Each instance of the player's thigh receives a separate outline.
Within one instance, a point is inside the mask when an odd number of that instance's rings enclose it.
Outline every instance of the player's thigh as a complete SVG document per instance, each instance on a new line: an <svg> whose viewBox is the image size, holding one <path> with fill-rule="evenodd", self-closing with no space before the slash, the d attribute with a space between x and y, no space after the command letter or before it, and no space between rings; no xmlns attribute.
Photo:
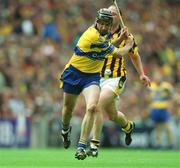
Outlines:
<svg viewBox="0 0 180 168"><path fill-rule="evenodd" d="M85 97L86 105L87 108L91 106L97 106L99 99L100 93L100 89L98 85L90 85L90 86L84 89L82 93L83 93L84 97Z"/></svg>
<svg viewBox="0 0 180 168"><path fill-rule="evenodd" d="M107 107L108 105L108 107L114 104L116 97L116 95L111 89L105 88L103 89L102 89L100 94L99 103L98 105L101 107Z"/></svg>
<svg viewBox="0 0 180 168"><path fill-rule="evenodd" d="M116 78L101 78L100 82L100 86L102 90L104 89L108 89L112 91L116 97L119 97L119 94L123 91L125 84L124 78L118 77ZM123 80L124 82L121 81Z"/></svg>
<svg viewBox="0 0 180 168"><path fill-rule="evenodd" d="M117 116L116 101L116 97L117 97L115 93L111 90L106 88L107 89L103 89L100 94L100 97L98 105L99 109L103 110L107 115L108 113L108 116L112 118L113 116Z"/></svg>

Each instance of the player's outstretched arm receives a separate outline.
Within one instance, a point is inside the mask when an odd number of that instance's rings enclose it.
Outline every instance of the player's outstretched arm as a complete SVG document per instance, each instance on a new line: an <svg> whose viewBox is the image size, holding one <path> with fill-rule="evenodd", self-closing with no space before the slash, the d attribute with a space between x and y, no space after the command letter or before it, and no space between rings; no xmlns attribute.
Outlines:
<svg viewBox="0 0 180 168"><path fill-rule="evenodd" d="M141 58L139 54L140 53L135 54L131 53L129 53L129 55L134 66L140 77L140 79L144 86L149 87L151 86L151 82L148 76L147 75L146 76L144 72L142 63Z"/></svg>

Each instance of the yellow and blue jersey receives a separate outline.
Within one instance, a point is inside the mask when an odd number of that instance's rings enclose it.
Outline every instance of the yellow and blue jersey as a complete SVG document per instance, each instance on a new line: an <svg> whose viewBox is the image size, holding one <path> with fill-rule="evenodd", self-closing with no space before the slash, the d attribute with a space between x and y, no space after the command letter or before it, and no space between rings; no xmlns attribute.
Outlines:
<svg viewBox="0 0 180 168"><path fill-rule="evenodd" d="M106 58L105 59L101 73L101 76L104 77L113 78L126 76L125 60L124 57L118 58L113 57L113 55L112 54L108 54L108 57ZM110 40L110 42L113 40L118 38L120 34L119 33L120 29L118 29L115 33L111 34L109 34L107 38L111 39ZM137 55L138 53L138 48L136 42L133 47L133 50L132 51L134 55ZM121 47L125 46L125 40L123 40L119 46L120 49ZM110 70L111 73L108 76L106 73L107 70ZM131 36L133 37L132 33Z"/></svg>
<svg viewBox="0 0 180 168"><path fill-rule="evenodd" d="M80 38L74 50L74 53L72 57L66 66L65 69L69 67L71 65L80 71L86 73L100 73L103 66L104 61L108 54L112 54L113 55L117 52L117 48L112 45L105 37L101 36L94 26L92 26L85 31Z"/></svg>
<svg viewBox="0 0 180 168"><path fill-rule="evenodd" d="M85 31L80 38L74 50L74 53L72 57L66 66L64 71L61 76L60 81L60 88L63 88L63 91L67 93L78 95L82 92L82 90L90 86L91 85L99 85L100 79L100 74L103 64L104 60L110 52L113 56L117 51L117 47L116 49L109 41L107 41L105 37L102 37L95 27L92 26Z"/></svg>
<svg viewBox="0 0 180 168"><path fill-rule="evenodd" d="M158 85L157 83L153 82L152 82L151 86L150 90L151 88L151 98L152 102L151 104L151 108L161 109L165 109L169 107L169 104L171 99L173 95L173 88L171 84L167 82L163 82Z"/></svg>

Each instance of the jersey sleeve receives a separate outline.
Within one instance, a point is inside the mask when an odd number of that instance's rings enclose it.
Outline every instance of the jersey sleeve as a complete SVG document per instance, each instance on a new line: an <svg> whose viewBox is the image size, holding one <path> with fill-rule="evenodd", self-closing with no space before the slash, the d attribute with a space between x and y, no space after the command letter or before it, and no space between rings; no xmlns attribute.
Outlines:
<svg viewBox="0 0 180 168"><path fill-rule="evenodd" d="M133 35L131 33L130 35L133 39L134 40L134 44L131 50L130 51L133 55L134 53L134 56L138 55L138 46L136 41Z"/></svg>

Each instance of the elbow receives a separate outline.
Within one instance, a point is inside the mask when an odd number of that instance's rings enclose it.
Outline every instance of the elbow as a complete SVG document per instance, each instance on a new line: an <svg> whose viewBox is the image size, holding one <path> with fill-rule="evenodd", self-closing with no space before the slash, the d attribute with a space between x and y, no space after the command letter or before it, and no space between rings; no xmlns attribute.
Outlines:
<svg viewBox="0 0 180 168"><path fill-rule="evenodd" d="M136 60L140 57L138 56L140 55L131 53L129 54L128 54L131 59L134 60Z"/></svg>

